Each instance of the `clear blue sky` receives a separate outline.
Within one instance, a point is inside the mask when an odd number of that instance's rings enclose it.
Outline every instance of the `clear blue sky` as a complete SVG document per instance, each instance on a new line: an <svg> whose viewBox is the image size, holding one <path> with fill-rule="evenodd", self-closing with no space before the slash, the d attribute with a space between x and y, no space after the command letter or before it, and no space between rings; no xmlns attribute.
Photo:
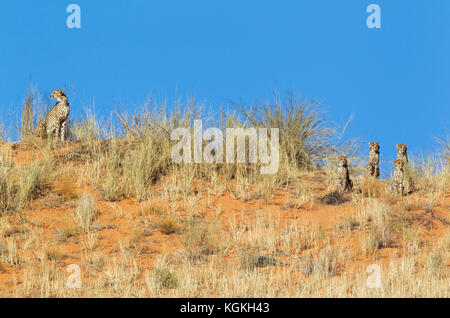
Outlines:
<svg viewBox="0 0 450 318"><path fill-rule="evenodd" d="M201 101L207 101L215 107L227 105L242 98L249 102L267 100L276 87L281 93L291 90L304 96L323 100L329 118L338 123L343 122L354 112L355 117L347 136L361 136L365 141L376 140L381 141L383 160L393 159L396 143L408 143L411 151L432 151L433 136L444 136L449 130L450 106L450 0L370 0L280 0L276 1L252 0L158 0L111 0L107 1L79 0L6 0L0 2L0 107L3 121L8 118L10 109L18 108L26 94L28 77L32 77L32 84L48 96L53 89L66 88L72 101L72 112L76 117L95 100L97 116L107 115L119 105L142 105L149 95L164 92L169 96L193 94ZM366 6L376 2L381 8L382 29L368 29L366 25ZM66 8L71 2L81 6L82 29L68 29Z"/></svg>

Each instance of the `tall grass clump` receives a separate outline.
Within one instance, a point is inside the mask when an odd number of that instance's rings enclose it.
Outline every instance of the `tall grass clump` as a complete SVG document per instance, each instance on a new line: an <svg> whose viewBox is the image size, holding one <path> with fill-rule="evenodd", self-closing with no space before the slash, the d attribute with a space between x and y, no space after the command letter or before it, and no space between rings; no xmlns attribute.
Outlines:
<svg viewBox="0 0 450 318"><path fill-rule="evenodd" d="M140 202L150 197L149 187L157 181L163 176L169 173L173 164L171 154L173 142L171 140L171 132L178 127L188 127L190 121L189 112L183 115L179 112L175 111L168 117L163 110L159 111L152 110L132 117L119 116L120 121L125 131L125 138L128 142L128 146L123 158L123 173L128 185L130 186L129 192L134 194Z"/></svg>
<svg viewBox="0 0 450 318"><path fill-rule="evenodd" d="M218 227L215 225L197 224L193 224L187 233L184 245L186 250L191 258L198 259L204 256L210 255L214 253L219 250L219 244Z"/></svg>
<svg viewBox="0 0 450 318"><path fill-rule="evenodd" d="M330 154L332 147L331 140L336 131L327 122L323 112L320 108L320 102L312 101L303 101L292 94L284 101L276 94L273 102L253 107L249 110L243 110L241 111L247 121L255 128L279 128L280 150L280 162L293 164L297 168L313 168Z"/></svg>
<svg viewBox="0 0 450 318"><path fill-rule="evenodd" d="M69 124L70 130L70 136L69 138L77 141L86 143L87 142L92 142L102 138L102 133L100 127L103 125L96 120L95 114L88 110L84 119L79 119L73 123Z"/></svg>
<svg viewBox="0 0 450 318"><path fill-rule="evenodd" d="M300 171L314 171L321 170L332 179L337 163L337 155L346 154L352 172L360 172L360 142L356 139L344 140L344 134L351 120L346 123L341 131L326 118L320 102L313 100L303 100L291 93L285 100L281 99L279 95L275 94L273 102L268 102L264 104L253 106L248 110L241 110L246 125L256 128L279 128L279 168L273 183L284 186L297 182Z"/></svg>
<svg viewBox="0 0 450 318"><path fill-rule="evenodd" d="M187 109L185 115L175 109L169 116L165 111L164 104L151 110L146 105L141 112L133 114L127 113L115 114L119 124L116 128L111 120L111 130L108 135L108 139L97 142L92 142L86 151L91 153L95 170L99 172L94 175L94 181L102 191L106 200L115 201L134 195L140 202L151 197L150 187L163 176L169 174L173 169L171 154L172 149L171 132L175 129L181 127L190 127L190 109ZM92 139L97 135L95 120L92 116L92 123L78 123L73 130L79 139L87 138Z"/></svg>
<svg viewBox="0 0 450 318"><path fill-rule="evenodd" d="M97 213L93 199L88 195L83 195L78 201L77 207L74 212L74 217L78 223L82 231L85 233L89 232L90 227L96 217Z"/></svg>
<svg viewBox="0 0 450 318"><path fill-rule="evenodd" d="M28 136L33 132L34 124L35 111L34 108L34 94L33 90L30 85L28 89L27 95L24 102L21 120L21 124L19 134L22 139L26 138Z"/></svg>
<svg viewBox="0 0 450 318"><path fill-rule="evenodd" d="M47 108L42 101L42 97L40 91L32 86L30 82L28 87L27 94L24 100L22 107L22 112L19 125L18 124L17 131L18 135L21 140L25 140L32 135L36 123L40 121L45 115L45 111Z"/></svg>
<svg viewBox="0 0 450 318"><path fill-rule="evenodd" d="M439 194L444 193L450 184L450 167L445 157L445 152L440 155L432 154L427 156L419 155L411 159L409 164L407 176L410 183L418 190Z"/></svg>
<svg viewBox="0 0 450 318"><path fill-rule="evenodd" d="M444 161L447 166L450 165L450 137L446 136L448 137L444 140L445 139L437 139L438 142L441 146L441 151L442 157Z"/></svg>
<svg viewBox="0 0 450 318"><path fill-rule="evenodd" d="M0 214L11 212L17 212L28 206L34 199L41 195L48 183L48 177L51 165L49 161L38 162L34 162L23 167L10 164L10 157L7 152L0 155Z"/></svg>

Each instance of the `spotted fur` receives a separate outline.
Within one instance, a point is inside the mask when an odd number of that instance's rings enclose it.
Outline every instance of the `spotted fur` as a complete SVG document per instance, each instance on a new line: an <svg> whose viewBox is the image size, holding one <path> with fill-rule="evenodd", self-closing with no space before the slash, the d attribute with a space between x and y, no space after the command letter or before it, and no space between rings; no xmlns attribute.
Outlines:
<svg viewBox="0 0 450 318"><path fill-rule="evenodd" d="M68 99L63 90L55 90L51 96L52 99L56 99L57 101L56 105L52 108L42 121L38 124L34 132L36 136L43 138L48 138L49 136L53 136L60 139L61 141L65 141L66 130L66 126L69 113L70 109Z"/></svg>
<svg viewBox="0 0 450 318"><path fill-rule="evenodd" d="M397 195L403 195L404 193L404 161L400 159L396 159L398 160L394 160L394 173L391 184L389 185L388 190L393 193Z"/></svg>
<svg viewBox="0 0 450 318"><path fill-rule="evenodd" d="M379 152L380 146L378 142L370 142L369 145L369 157L366 174L372 177L379 178L380 174L379 165Z"/></svg>
<svg viewBox="0 0 450 318"><path fill-rule="evenodd" d="M406 163L408 162L407 153L407 145L405 144L398 144L396 145L397 149L397 159L399 160L403 160L405 164Z"/></svg>
<svg viewBox="0 0 450 318"><path fill-rule="evenodd" d="M339 156L338 159L337 178L337 182L338 190L340 193L351 192L353 188L353 183L349 176L348 166L347 162L347 158L344 156Z"/></svg>

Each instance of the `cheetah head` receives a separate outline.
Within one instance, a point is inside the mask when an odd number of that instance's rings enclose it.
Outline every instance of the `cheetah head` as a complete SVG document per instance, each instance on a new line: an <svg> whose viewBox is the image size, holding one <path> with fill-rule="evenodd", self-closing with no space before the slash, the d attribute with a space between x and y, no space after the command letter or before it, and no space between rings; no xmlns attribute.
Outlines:
<svg viewBox="0 0 450 318"><path fill-rule="evenodd" d="M347 158L344 156L338 156L338 165L342 167L347 167Z"/></svg>
<svg viewBox="0 0 450 318"><path fill-rule="evenodd" d="M404 165L404 161L400 159L396 160L394 160L394 165L395 169L397 169L401 171L403 171Z"/></svg>
<svg viewBox="0 0 450 318"><path fill-rule="evenodd" d="M369 145L369 149L376 152L380 149L380 145L379 142L370 142Z"/></svg>
<svg viewBox="0 0 450 318"><path fill-rule="evenodd" d="M406 155L407 149L407 145L405 144L397 144L397 152L402 155Z"/></svg>
<svg viewBox="0 0 450 318"><path fill-rule="evenodd" d="M64 99L68 99L67 98L64 91L62 90L57 90L53 91L53 92L51 96L52 99L56 99L56 100L60 101Z"/></svg>

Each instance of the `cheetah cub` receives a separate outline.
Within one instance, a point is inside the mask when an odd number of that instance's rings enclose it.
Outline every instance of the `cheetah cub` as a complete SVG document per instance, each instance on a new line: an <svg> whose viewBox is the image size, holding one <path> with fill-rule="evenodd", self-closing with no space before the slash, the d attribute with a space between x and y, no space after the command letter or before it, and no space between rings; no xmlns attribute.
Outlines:
<svg viewBox="0 0 450 318"><path fill-rule="evenodd" d="M35 130L35 135L41 138L46 138L50 136L54 136L62 141L65 141L66 127L67 121L70 109L68 99L63 90L55 90L51 96L52 99L56 99L57 101L56 105L52 108L42 121L38 124Z"/></svg>
<svg viewBox="0 0 450 318"><path fill-rule="evenodd" d="M379 152L380 146L378 142L370 142L369 145L369 157L366 174L371 177L379 178L380 174L379 165Z"/></svg>
<svg viewBox="0 0 450 318"><path fill-rule="evenodd" d="M398 160L394 160L394 173L392 181L388 188L389 191L398 195L403 195L404 193L404 161L400 159L396 159Z"/></svg>
<svg viewBox="0 0 450 318"><path fill-rule="evenodd" d="M397 144L397 159L399 160L403 160L404 164L404 189L406 193L410 193L414 191L415 186L414 185L414 181L412 177L413 172L410 167L408 158L407 153L407 145L405 144Z"/></svg>
<svg viewBox="0 0 450 318"><path fill-rule="evenodd" d="M397 151L397 160L402 160L406 163L408 162L407 153L407 145L405 144L398 144L396 145Z"/></svg>
<svg viewBox="0 0 450 318"><path fill-rule="evenodd" d="M337 177L337 181L338 191L341 193L347 192L351 192L353 188L353 183L349 176L348 166L347 162L347 158L344 156L339 156L338 159Z"/></svg>

